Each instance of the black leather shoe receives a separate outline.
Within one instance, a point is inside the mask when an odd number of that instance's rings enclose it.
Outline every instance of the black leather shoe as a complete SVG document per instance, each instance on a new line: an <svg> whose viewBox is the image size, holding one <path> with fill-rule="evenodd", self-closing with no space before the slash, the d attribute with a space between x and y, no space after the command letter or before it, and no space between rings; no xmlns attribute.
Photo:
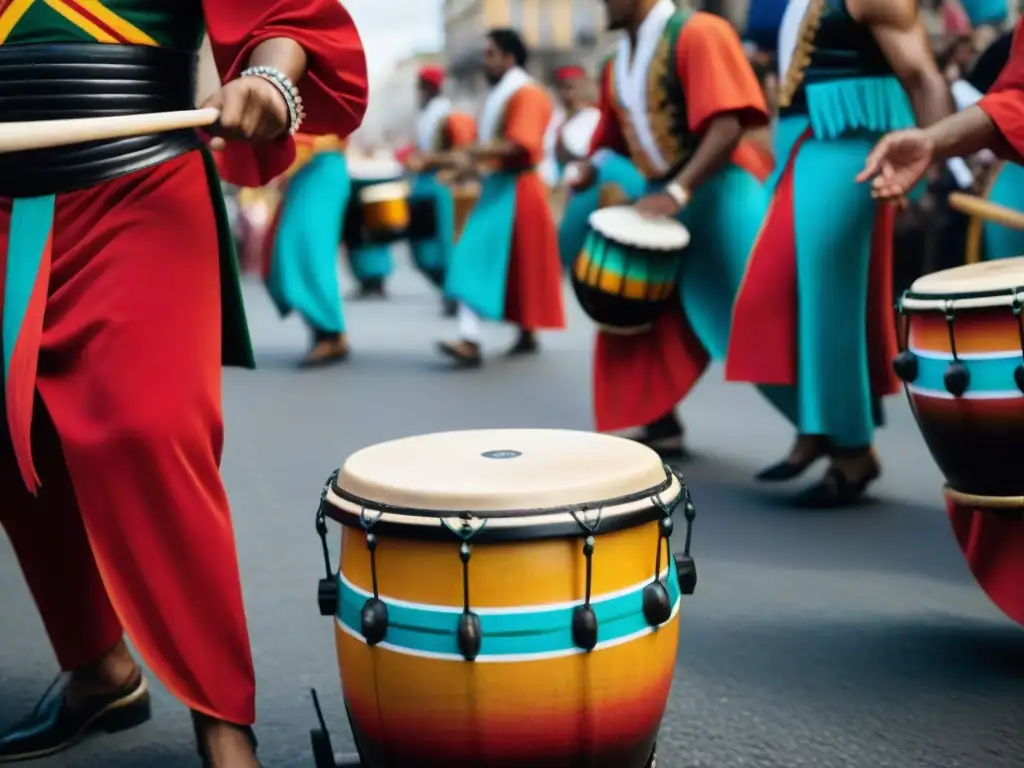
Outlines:
<svg viewBox="0 0 1024 768"><path fill-rule="evenodd" d="M437 347L439 352L454 362L456 369L467 369L478 368L483 365L483 357L478 343L462 340L457 342L439 342Z"/></svg>
<svg viewBox="0 0 1024 768"><path fill-rule="evenodd" d="M762 482L784 482L798 478L816 462L827 455L823 453L814 456L805 461L797 462L785 459L774 464L764 469L755 476L756 480Z"/></svg>
<svg viewBox="0 0 1024 768"><path fill-rule="evenodd" d="M59 753L75 745L91 733L98 731L113 733L131 729L148 721L151 716L150 697L146 680L140 670L133 679L115 693L90 697L81 707L71 708L66 704L65 695L72 678L70 674L64 673L55 680L30 715L0 737L0 763L10 763L46 757Z"/></svg>
<svg viewBox="0 0 1024 768"><path fill-rule="evenodd" d="M834 465L829 468L822 480L799 494L795 500L796 506L807 509L836 509L856 505L863 499L868 485L880 476L880 471L876 468L864 476L856 479L850 479Z"/></svg>

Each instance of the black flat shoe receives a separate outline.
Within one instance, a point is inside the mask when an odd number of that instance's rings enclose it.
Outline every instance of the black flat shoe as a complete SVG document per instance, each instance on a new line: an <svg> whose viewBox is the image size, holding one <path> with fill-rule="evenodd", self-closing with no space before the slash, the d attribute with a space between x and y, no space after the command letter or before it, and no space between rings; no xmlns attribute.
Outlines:
<svg viewBox="0 0 1024 768"><path fill-rule="evenodd" d="M213 768L213 764L210 759L204 738L199 724L194 714L193 719L193 726L197 753L201 761L203 768ZM242 730L249 741L255 754L258 750L258 740L251 726L238 726L239 730Z"/></svg>
<svg viewBox="0 0 1024 768"><path fill-rule="evenodd" d="M483 360L479 345L469 342L438 342L438 348L439 352L454 362L456 368L461 369L480 368L483 364ZM472 351L464 351L463 346Z"/></svg>
<svg viewBox="0 0 1024 768"><path fill-rule="evenodd" d="M799 494L793 502L799 507L809 509L834 509L856 505L862 500L868 485L880 476L880 471L876 468L863 477L854 480L850 479L834 466L829 468L822 480Z"/></svg>
<svg viewBox="0 0 1024 768"><path fill-rule="evenodd" d="M66 691L73 677L65 672L55 680L29 716L0 737L0 763L10 763L47 757L61 752L75 745L91 733L99 731L114 733L134 728L148 721L152 715L147 681L140 670L134 678L115 693L90 697L81 707L71 708L65 702Z"/></svg>
<svg viewBox="0 0 1024 768"><path fill-rule="evenodd" d="M539 342L537 341L536 337L531 334L522 334L515 343L505 354L506 357L516 357L538 353L540 348Z"/></svg>
<svg viewBox="0 0 1024 768"><path fill-rule="evenodd" d="M684 444L682 434L675 435L654 437L641 435L634 440L652 449L664 459L673 459L682 460L690 458L690 454Z"/></svg>
<svg viewBox="0 0 1024 768"><path fill-rule="evenodd" d="M757 481L764 482L782 482L795 479L800 476L819 460L826 457L826 453L820 453L805 461L797 462L785 459L767 467L754 476Z"/></svg>

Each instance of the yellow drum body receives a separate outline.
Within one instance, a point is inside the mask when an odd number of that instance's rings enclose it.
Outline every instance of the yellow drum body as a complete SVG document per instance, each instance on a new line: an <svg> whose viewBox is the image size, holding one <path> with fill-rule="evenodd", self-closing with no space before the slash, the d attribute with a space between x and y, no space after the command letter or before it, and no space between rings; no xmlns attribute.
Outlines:
<svg viewBox="0 0 1024 768"><path fill-rule="evenodd" d="M352 724L365 766L403 765L403 768L554 768L582 764L596 768L645 768L650 762L673 676L679 633L680 591L665 532L671 533L671 511L686 489L648 448L610 436L528 429L424 436L366 449L377 456L352 456L327 501L344 526L336 624L339 669ZM375 595L386 606L388 631L376 644L364 623ZM414 506L422 512L428 499L473 515L441 511L429 515L376 511ZM404 477L390 488L364 480L381 465ZM438 465L457 467L462 481L454 495L440 492L441 482L460 479ZM612 500L607 506L564 513L565 505ZM588 640L586 613L591 610L597 633ZM661 614L648 604L663 592ZM475 624L477 645L463 628ZM388 496L389 502L370 504L368 497ZM403 499L398 484L417 490ZM535 470L546 465L547 479L538 479ZM490 484L499 494L476 493Z"/></svg>
<svg viewBox="0 0 1024 768"><path fill-rule="evenodd" d="M405 182L398 181L364 187L359 193L359 198L362 209L362 224L368 239L374 242L390 242L403 238L408 232L411 220L410 198L410 186Z"/></svg>

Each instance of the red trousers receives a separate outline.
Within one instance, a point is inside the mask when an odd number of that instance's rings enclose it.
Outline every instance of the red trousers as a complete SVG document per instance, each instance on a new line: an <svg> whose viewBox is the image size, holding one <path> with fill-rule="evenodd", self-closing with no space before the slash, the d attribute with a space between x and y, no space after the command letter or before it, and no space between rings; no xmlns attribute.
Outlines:
<svg viewBox="0 0 1024 768"><path fill-rule="evenodd" d="M29 493L19 473L7 434L0 435L0 519L17 555L61 666L71 670L93 661L116 644L125 630L154 674L191 709L243 725L254 722L254 678L229 507L218 469L222 450L220 294L217 235L202 158L194 152L176 160L88 189L58 196L52 242L52 258L38 358L32 452L42 485L37 497ZM6 259L12 201L0 199L0 254Z"/></svg>

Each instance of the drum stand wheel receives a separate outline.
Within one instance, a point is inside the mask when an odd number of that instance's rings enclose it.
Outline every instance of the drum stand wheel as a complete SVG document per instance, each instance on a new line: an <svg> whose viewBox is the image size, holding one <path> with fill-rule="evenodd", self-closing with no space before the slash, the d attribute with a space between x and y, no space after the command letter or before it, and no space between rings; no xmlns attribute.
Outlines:
<svg viewBox="0 0 1024 768"><path fill-rule="evenodd" d="M310 730L310 736L315 768L361 768L363 763L359 755L345 754L337 755L334 751L330 736L325 722L315 688L311 692L319 727Z"/></svg>

